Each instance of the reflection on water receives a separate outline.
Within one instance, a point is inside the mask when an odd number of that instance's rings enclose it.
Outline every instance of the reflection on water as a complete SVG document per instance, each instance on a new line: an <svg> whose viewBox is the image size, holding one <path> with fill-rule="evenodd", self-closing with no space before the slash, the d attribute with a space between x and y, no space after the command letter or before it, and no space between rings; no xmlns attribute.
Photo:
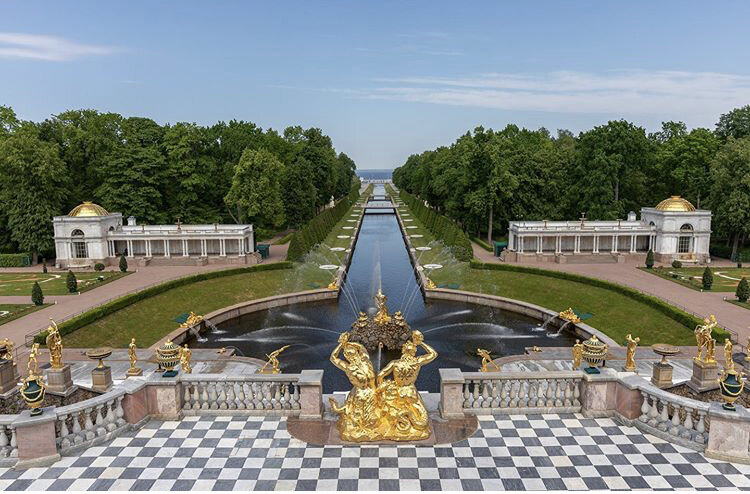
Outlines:
<svg viewBox="0 0 750 494"><path fill-rule="evenodd" d="M324 369L324 392L348 390L351 386L344 375L330 364L329 357L341 332L349 330L359 311L371 313L375 308L373 297L380 287L388 297L389 312L408 308L405 315L412 328L424 332L426 341L440 354L436 360L422 369L416 385L421 389L436 392L439 388L439 367L456 367L469 371L477 370L482 360L476 356L476 347L488 349L494 355L522 354L527 346L565 346L573 343L568 333L562 333L556 338L549 337L558 330L538 331L538 321L524 316L487 307L453 302L437 301L426 304L420 293L395 215L365 215L344 288L347 292L336 301L294 305L246 315L219 325L219 331L208 332L206 341L191 343L196 347L235 346L244 355L264 359L266 354L283 345L292 344L281 356L282 371L293 373L306 369ZM398 356L397 352L383 352L381 365ZM371 355L374 365L378 365L376 355ZM381 186L374 194L385 193Z"/></svg>

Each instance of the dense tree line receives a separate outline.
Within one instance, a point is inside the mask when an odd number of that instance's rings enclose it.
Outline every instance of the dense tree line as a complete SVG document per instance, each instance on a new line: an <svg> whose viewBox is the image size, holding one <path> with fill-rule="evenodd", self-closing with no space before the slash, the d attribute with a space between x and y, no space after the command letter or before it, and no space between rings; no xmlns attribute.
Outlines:
<svg viewBox="0 0 750 494"><path fill-rule="evenodd" d="M522 129L512 124L499 131L479 127L459 137L454 144L410 156L403 165L392 172L394 183L400 188L416 195L438 211L457 221L468 232L478 236L486 234L489 240L498 229L503 233L511 220L554 220L575 219L585 212L589 219L621 219L630 211L639 211L641 207L653 207L658 201L671 195L681 195L699 207L712 209L714 238L722 238L730 246L733 257L750 234L750 104L722 115L714 130L699 128L688 130L683 122L664 122L660 131L648 134L645 129L624 120L612 121L576 135L560 129L555 137L546 129L532 130Z"/></svg>
<svg viewBox="0 0 750 494"><path fill-rule="evenodd" d="M264 130L250 122L233 120L204 126L184 122L161 125L150 119L88 110L67 111L40 122L20 121L10 107L0 106L0 223L0 252L48 252L53 248L51 216L64 214L84 200L95 201L110 210L137 217L139 222L151 224L174 223L178 217L185 223L252 222L258 230L267 232L288 227L299 227L315 216L333 197L338 198L348 195L355 172L355 162L343 153L336 153L330 138L317 128L287 127L281 135L273 129Z"/></svg>

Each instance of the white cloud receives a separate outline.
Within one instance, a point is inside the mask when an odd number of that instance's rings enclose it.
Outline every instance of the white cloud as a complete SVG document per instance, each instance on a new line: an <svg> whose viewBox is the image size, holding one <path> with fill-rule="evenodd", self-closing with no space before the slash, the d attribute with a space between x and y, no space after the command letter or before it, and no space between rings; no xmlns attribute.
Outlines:
<svg viewBox="0 0 750 494"><path fill-rule="evenodd" d="M90 45L78 43L63 38L52 36L31 34L0 32L0 58L15 58L51 61L69 61L86 56L111 54L117 51L114 47Z"/></svg>
<svg viewBox="0 0 750 494"><path fill-rule="evenodd" d="M437 77L413 77L378 80L382 85L369 91L366 97L414 102L508 110L571 113L583 113L659 115L669 118L676 116L692 123L706 124L715 121L717 115L734 107L750 103L750 76L722 73L667 71L613 71L597 73L559 71L540 74L520 73L492 73L466 77L449 78Z"/></svg>

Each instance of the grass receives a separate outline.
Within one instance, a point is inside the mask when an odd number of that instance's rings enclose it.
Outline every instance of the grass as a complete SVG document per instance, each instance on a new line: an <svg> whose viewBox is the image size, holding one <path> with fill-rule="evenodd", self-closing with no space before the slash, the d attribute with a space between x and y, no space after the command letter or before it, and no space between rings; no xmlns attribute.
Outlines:
<svg viewBox="0 0 750 494"><path fill-rule="evenodd" d="M0 325L4 324L46 307L51 304L46 304L39 306L32 304L0 304Z"/></svg>
<svg viewBox="0 0 750 494"><path fill-rule="evenodd" d="M738 300L726 300L729 302L740 307L750 310L750 302L741 302Z"/></svg>
<svg viewBox="0 0 750 494"><path fill-rule="evenodd" d="M702 277L705 267L685 267L676 269L671 267L654 268L649 270L644 267L640 267L640 269L678 284L697 290L702 290ZM735 267L728 267L726 268L712 268L713 277L714 279L711 291L718 292L730 292L734 293L738 284L742 277L746 277L750 278L750 267L737 268Z"/></svg>
<svg viewBox="0 0 750 494"><path fill-rule="evenodd" d="M460 283L462 290L506 297L528 302L556 311L562 311L571 306L579 312L594 314L584 322L601 331L622 344L627 334L641 337L641 344L645 346L657 343L667 343L677 345L693 345L695 342L692 330L655 309L621 294L605 289L573 281L558 279L540 275L526 273L472 269L464 262L459 269L436 270L431 277L437 283Z"/></svg>
<svg viewBox="0 0 750 494"><path fill-rule="evenodd" d="M5 272L0 274L0 296L26 295L30 296L34 281L39 283L45 296L52 295L66 295L71 293L67 291L66 280L67 272L36 273L32 272ZM79 291L83 292L93 289L120 278L131 273L122 273L118 271L106 271L98 272L92 271L74 272L77 278ZM101 282L97 280L100 276L104 278Z"/></svg>

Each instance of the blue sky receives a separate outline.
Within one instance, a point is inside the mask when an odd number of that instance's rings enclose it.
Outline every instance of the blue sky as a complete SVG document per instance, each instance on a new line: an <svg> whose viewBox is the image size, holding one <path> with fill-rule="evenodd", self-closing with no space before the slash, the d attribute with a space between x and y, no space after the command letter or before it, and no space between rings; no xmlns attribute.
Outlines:
<svg viewBox="0 0 750 494"><path fill-rule="evenodd" d="M528 127L567 128L577 132L614 118L627 118L654 131L662 120L683 120L691 126L712 126L721 113L750 102L750 2L637 1L619 2L598 1L540 2L346 1L252 2L130 1L126 2L4 0L0 5L0 104L11 105L22 118L40 120L65 109L86 108L150 117L160 122L192 121L203 124L236 118L279 129L288 125L319 126L333 138L335 146L355 159L359 168L390 168L401 165L408 155L451 142L460 134L478 125L500 128L511 122Z"/></svg>

